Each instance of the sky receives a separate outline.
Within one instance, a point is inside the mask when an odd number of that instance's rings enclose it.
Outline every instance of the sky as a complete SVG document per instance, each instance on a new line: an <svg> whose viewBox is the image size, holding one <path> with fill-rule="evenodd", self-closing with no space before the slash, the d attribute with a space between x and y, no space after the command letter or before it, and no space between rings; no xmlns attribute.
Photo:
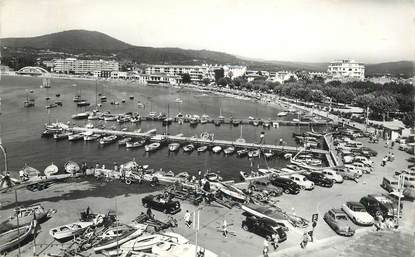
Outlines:
<svg viewBox="0 0 415 257"><path fill-rule="evenodd" d="M0 0L0 37L29 37L73 29L82 29L99 31L133 45L160 47L178 47L188 49L205 49L219 51L245 57L269 60L315 62L324 62L336 59L353 59L366 63L415 59L415 5L413 0Z"/></svg>

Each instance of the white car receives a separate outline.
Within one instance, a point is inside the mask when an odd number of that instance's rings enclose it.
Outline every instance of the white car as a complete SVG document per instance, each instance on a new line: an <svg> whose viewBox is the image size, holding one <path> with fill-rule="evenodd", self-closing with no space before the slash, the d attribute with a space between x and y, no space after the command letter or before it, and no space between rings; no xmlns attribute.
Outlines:
<svg viewBox="0 0 415 257"><path fill-rule="evenodd" d="M322 172L323 175L327 178L331 180L336 183L343 183L343 177L336 172L335 170L331 169L324 169Z"/></svg>
<svg viewBox="0 0 415 257"><path fill-rule="evenodd" d="M367 212L365 208L361 203L349 201L342 205L342 209L349 217L353 222L359 225L363 225L368 226L373 224L374 222L374 218Z"/></svg>
<svg viewBox="0 0 415 257"><path fill-rule="evenodd" d="M363 172L361 173L369 174L374 170L370 167L365 166L363 163L358 162L354 162L350 165L354 166L357 170L361 170Z"/></svg>
<svg viewBox="0 0 415 257"><path fill-rule="evenodd" d="M293 174L287 177L297 184L303 189L309 190L313 190L314 188L314 184L313 182L308 180L305 176L298 174Z"/></svg>
<svg viewBox="0 0 415 257"><path fill-rule="evenodd" d="M353 161L358 162L360 162L366 165L366 166L373 167L374 162L370 160L364 156L355 156Z"/></svg>
<svg viewBox="0 0 415 257"><path fill-rule="evenodd" d="M349 164L345 164L344 167L348 169L351 172L357 174L360 178L363 174L363 171L359 169L358 169L353 165Z"/></svg>

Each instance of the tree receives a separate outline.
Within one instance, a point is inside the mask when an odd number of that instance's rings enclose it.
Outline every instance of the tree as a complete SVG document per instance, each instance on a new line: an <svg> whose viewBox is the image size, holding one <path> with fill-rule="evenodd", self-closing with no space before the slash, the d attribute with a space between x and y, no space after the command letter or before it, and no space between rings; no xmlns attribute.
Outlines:
<svg viewBox="0 0 415 257"><path fill-rule="evenodd" d="M202 78L202 83L206 86L210 83L210 79L208 78L204 78L203 80Z"/></svg>
<svg viewBox="0 0 415 257"><path fill-rule="evenodd" d="M182 82L183 83L187 84L190 83L191 83L191 76L187 73L183 73L185 74L181 74Z"/></svg>
<svg viewBox="0 0 415 257"><path fill-rule="evenodd" d="M215 82L218 83L219 81L219 79L224 78L224 70L225 69L222 68L214 70L215 78Z"/></svg>

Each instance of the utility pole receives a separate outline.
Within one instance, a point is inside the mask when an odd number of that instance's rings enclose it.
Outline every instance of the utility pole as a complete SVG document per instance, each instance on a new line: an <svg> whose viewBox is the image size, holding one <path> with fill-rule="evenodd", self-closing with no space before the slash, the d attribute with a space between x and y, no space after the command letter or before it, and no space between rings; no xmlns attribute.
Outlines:
<svg viewBox="0 0 415 257"><path fill-rule="evenodd" d="M5 175L8 169L7 157L7 153L4 147L3 148L1 137L0 138L0 150L2 151L4 158L4 175Z"/></svg>
<svg viewBox="0 0 415 257"><path fill-rule="evenodd" d="M200 219L200 211L198 207L197 211L194 211L193 216L193 228L195 231L195 257L199 256L198 255L198 235Z"/></svg>
<svg viewBox="0 0 415 257"><path fill-rule="evenodd" d="M399 222L401 207L400 208L401 202L401 195L403 191L404 183L404 177L401 173L398 178L398 206L396 222L397 227L399 227Z"/></svg>

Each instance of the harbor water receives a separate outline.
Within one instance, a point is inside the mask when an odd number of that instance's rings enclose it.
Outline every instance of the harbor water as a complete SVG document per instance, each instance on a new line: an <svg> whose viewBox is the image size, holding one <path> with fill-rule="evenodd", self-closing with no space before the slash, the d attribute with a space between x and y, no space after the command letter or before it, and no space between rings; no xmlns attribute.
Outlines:
<svg viewBox="0 0 415 257"><path fill-rule="evenodd" d="M69 160L80 162L86 161L91 166L97 163L111 167L115 161L119 164L134 159L141 164L147 164L156 169L172 170L176 173L185 171L191 174L201 170L219 171L225 179L236 179L239 175L239 171L259 167L263 168L270 167L277 168L282 167L288 162L282 158L274 158L270 160L258 159L238 158L236 154L227 156L210 152L198 153L194 151L189 154L182 151L171 153L166 146L153 153L146 153L143 148L128 150L115 144L102 147L96 142L72 142L41 138L45 123L58 121L85 126L89 120L75 121L70 118L73 114L85 111L85 107L79 108L72 100L77 93L94 105L98 94L106 96L108 100L100 109L116 114L128 112L137 112L145 116L149 111L169 113L172 118L178 113L202 115L206 114L215 119L221 114L227 118L246 119L250 117L277 120L277 113L284 111L281 107L262 104L251 100L244 100L182 88L151 86L140 85L131 81L100 81L73 79L51 79L51 89L40 88L42 81L39 77L2 76L0 82L1 111L0 120L0 131L3 145L7 149L9 170L15 173L26 164L42 171L52 162L61 167ZM266 128L249 125L237 126L226 124L217 127L212 124L202 124L192 127L187 123L181 124L174 123L167 128L170 135L182 133L186 136L198 136L203 132L213 133L215 139L235 140L241 136L248 142L259 142L261 133L265 132L265 144L278 144L281 138L289 145L296 146L292 133L307 131L309 127L281 126L277 128ZM131 131L139 129L143 132L156 128L159 134L167 131L159 121L145 121L134 124L119 124L115 122L93 121L94 125L103 124L108 128L114 126L119 129L126 128ZM48 104L46 97L50 98L49 103L59 99L64 105L48 110L44 107ZM23 103L28 95L35 99L35 107L24 108ZM117 101L120 105L111 105L110 101ZM326 127L315 127L316 132ZM298 118L290 115L283 119ZM136 106L139 101L144 107ZM3 171L3 159L0 163ZM135 97L131 101L130 96Z"/></svg>

